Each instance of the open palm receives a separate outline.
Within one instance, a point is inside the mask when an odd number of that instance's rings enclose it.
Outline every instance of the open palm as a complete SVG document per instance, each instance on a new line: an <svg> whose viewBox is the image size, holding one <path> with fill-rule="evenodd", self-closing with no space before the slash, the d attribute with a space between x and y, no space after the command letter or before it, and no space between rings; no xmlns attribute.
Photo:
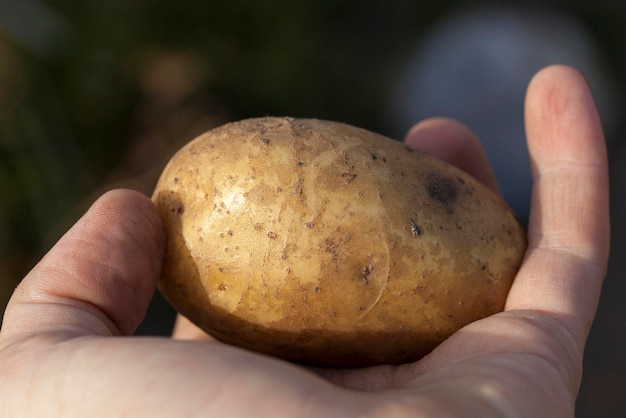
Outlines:
<svg viewBox="0 0 626 418"><path fill-rule="evenodd" d="M159 276L165 240L160 218L149 200L136 192L118 190L105 194L33 269L16 290L8 306L0 336L0 414L4 416L164 416L271 417L398 416L572 416L581 376L583 350L594 315L607 262L609 239L607 163L602 131L591 95L582 76L568 67L554 66L541 71L530 84L526 104L526 124L534 177L528 251L508 298L505 311L464 327L422 360L411 364L344 370L305 368L217 343L180 317L172 339L129 337L144 316ZM405 141L410 147L425 150L466 170L492 188L498 189L478 141L465 127L447 119L434 119L420 123L409 132Z"/></svg>

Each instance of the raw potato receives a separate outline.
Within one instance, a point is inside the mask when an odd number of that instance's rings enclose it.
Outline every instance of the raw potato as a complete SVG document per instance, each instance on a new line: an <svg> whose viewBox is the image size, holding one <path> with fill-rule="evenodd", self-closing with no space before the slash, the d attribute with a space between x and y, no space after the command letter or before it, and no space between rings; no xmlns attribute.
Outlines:
<svg viewBox="0 0 626 418"><path fill-rule="evenodd" d="M168 244L160 290L177 310L220 341L295 362L334 367L358 367L386 363L397 364L418 360L467 323L501 311L527 245L524 231L502 199L470 176L446 163L374 133L347 125L328 121L285 118L257 118L228 124L206 133L183 147L167 165L152 195L167 228Z"/></svg>

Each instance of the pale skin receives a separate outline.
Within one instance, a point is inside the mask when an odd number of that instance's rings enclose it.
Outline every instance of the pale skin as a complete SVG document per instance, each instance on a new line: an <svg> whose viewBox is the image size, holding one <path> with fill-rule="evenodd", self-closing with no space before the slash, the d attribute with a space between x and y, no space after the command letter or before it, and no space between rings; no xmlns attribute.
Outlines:
<svg viewBox="0 0 626 418"><path fill-rule="evenodd" d="M162 224L150 200L132 191L118 190L104 194L22 281L8 304L0 337L0 416L88 416L179 417L204 416L227 417L354 417L466 417L565 417L574 415L574 404L582 374L582 353L595 313L606 268L609 247L608 170L603 134L593 100L584 78L572 68L554 65L539 72L528 86L525 118L534 178L527 254L502 312L464 327L422 360L411 364L348 370L309 369L230 347L213 341L183 318L179 318L172 338L129 337L143 318L159 277L165 240ZM417 124L404 139L410 147L427 151L462 168L496 190L497 186L478 141L466 127L448 119L430 119Z"/></svg>

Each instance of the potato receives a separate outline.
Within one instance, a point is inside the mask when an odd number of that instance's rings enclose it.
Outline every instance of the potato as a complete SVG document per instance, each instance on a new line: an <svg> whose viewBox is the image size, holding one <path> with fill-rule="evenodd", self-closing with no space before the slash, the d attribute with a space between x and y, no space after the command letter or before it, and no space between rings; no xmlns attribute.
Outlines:
<svg viewBox="0 0 626 418"><path fill-rule="evenodd" d="M153 196L167 229L168 245L159 289L175 308L209 334L223 342L295 362L329 367L357 367L410 362L421 358L457 330L471 322L501 311L526 247L525 232L507 206L496 194L459 169L383 136L344 124L319 120L266 117L227 124L198 137L175 154L160 177Z"/></svg>

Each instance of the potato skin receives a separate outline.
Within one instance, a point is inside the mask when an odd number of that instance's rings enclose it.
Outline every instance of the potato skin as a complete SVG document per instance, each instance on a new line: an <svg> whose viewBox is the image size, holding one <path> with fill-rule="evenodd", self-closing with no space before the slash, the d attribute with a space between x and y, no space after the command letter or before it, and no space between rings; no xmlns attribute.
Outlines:
<svg viewBox="0 0 626 418"><path fill-rule="evenodd" d="M409 362L421 358L457 330L471 322L501 311L526 247L525 232L501 198L467 174L435 158L377 134L345 124L320 120L267 117L240 121L221 126L193 140L174 155L162 174L152 196L167 229L168 243L159 289L176 309L214 337L226 343L300 363L334 367L358 367Z"/></svg>

